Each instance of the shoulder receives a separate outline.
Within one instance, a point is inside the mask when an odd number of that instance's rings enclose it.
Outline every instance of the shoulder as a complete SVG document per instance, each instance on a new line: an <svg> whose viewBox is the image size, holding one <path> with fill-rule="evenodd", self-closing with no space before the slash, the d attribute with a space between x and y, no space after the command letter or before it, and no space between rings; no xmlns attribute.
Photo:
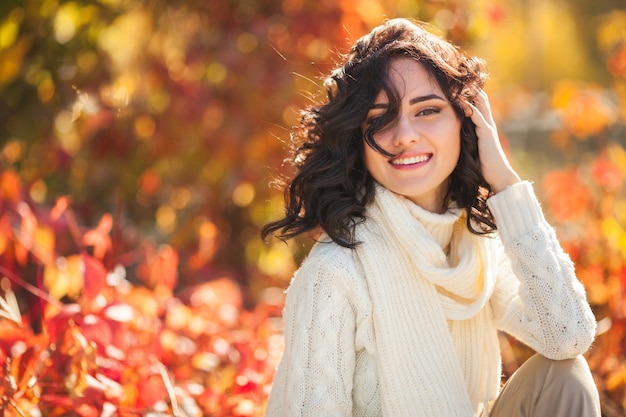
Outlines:
<svg viewBox="0 0 626 417"><path fill-rule="evenodd" d="M339 245L332 241L324 235L313 247L301 265L300 270L318 270L331 273L350 274L354 273L356 269L356 262L353 250Z"/></svg>
<svg viewBox="0 0 626 417"><path fill-rule="evenodd" d="M316 297L322 294L334 294L333 298L343 303L348 303L356 310L362 310L367 308L366 304L369 304L369 296L364 275L358 264L353 250L339 245L331 241L324 239L315 244L296 272L287 291L288 298L305 298Z"/></svg>

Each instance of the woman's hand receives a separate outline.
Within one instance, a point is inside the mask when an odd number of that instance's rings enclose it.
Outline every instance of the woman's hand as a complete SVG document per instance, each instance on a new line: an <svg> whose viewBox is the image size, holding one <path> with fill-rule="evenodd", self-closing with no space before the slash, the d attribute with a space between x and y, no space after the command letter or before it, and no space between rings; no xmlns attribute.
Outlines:
<svg viewBox="0 0 626 417"><path fill-rule="evenodd" d="M488 97L482 89L477 97L476 105L467 102L467 114L476 126L476 132L478 139L479 157L481 164L481 168L484 179L490 184L494 193L499 192L512 185L520 181L520 178L511 166L501 145L494 120L492 115Z"/></svg>

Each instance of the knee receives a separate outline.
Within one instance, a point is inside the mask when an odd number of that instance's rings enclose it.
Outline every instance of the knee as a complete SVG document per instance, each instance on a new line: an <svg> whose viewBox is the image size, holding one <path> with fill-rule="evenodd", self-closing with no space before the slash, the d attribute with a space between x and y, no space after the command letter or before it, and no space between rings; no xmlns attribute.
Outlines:
<svg viewBox="0 0 626 417"><path fill-rule="evenodd" d="M504 388L495 405L495 415L523 415L559 417L563 416L572 417L580 416L591 417L600 417L600 410L599 395L586 360L581 356L566 360L552 360L540 355L536 354L525 362L513 375Z"/></svg>
<svg viewBox="0 0 626 417"><path fill-rule="evenodd" d="M571 359L559 360L551 360L539 355L536 355L543 359L540 366L544 367L549 375L553 378L558 380L573 381L585 380L592 378L589 366L585 358L581 354Z"/></svg>
<svg viewBox="0 0 626 417"><path fill-rule="evenodd" d="M552 360L536 354L538 365L545 373L544 387L547 384L553 387L561 387L562 390L573 393L575 392L591 398L597 397L598 393L590 368L585 358L581 355L565 360Z"/></svg>

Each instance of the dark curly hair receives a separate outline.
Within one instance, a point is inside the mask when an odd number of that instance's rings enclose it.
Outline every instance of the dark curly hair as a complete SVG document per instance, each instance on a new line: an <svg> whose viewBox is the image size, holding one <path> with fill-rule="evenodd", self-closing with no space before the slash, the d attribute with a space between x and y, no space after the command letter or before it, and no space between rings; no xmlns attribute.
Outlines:
<svg viewBox="0 0 626 417"><path fill-rule="evenodd" d="M325 81L327 99L321 104L307 108L302 114L299 129L293 133L294 147L291 161L296 169L296 175L286 185L284 192L286 212L282 219L265 225L262 231L263 239L274 233L281 239L288 239L309 231L323 230L335 243L353 249L356 245L354 227L365 219L365 209L374 197L375 181L366 169L364 159L364 143L386 156L393 157L376 143L373 135L398 118L400 96L390 85L388 74L389 65L393 58L409 57L419 61L437 82L461 120L461 150L459 160L450 177L450 187L444 199L444 208L452 201L467 211L467 227L474 234L488 234L497 228L485 201L493 192L481 173L475 127L469 117L464 116L462 102L474 102L487 77L484 63L481 59L464 55L459 48L437 36L425 24L405 19L392 19L377 27L357 41L345 58L344 64L333 71ZM389 104L380 120L363 131L361 126L380 91L386 92Z"/></svg>

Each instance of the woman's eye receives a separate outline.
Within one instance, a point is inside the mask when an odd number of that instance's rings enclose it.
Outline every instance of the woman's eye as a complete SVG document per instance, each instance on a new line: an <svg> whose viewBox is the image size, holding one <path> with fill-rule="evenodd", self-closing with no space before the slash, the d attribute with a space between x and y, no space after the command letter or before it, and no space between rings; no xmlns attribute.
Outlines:
<svg viewBox="0 0 626 417"><path fill-rule="evenodd" d="M440 112L440 109L436 108L427 108L422 110L417 113L418 116L426 116L438 113Z"/></svg>
<svg viewBox="0 0 626 417"><path fill-rule="evenodd" d="M372 116L374 117L370 117L365 120L365 125L368 126L369 126L377 122L381 117L379 116Z"/></svg>

